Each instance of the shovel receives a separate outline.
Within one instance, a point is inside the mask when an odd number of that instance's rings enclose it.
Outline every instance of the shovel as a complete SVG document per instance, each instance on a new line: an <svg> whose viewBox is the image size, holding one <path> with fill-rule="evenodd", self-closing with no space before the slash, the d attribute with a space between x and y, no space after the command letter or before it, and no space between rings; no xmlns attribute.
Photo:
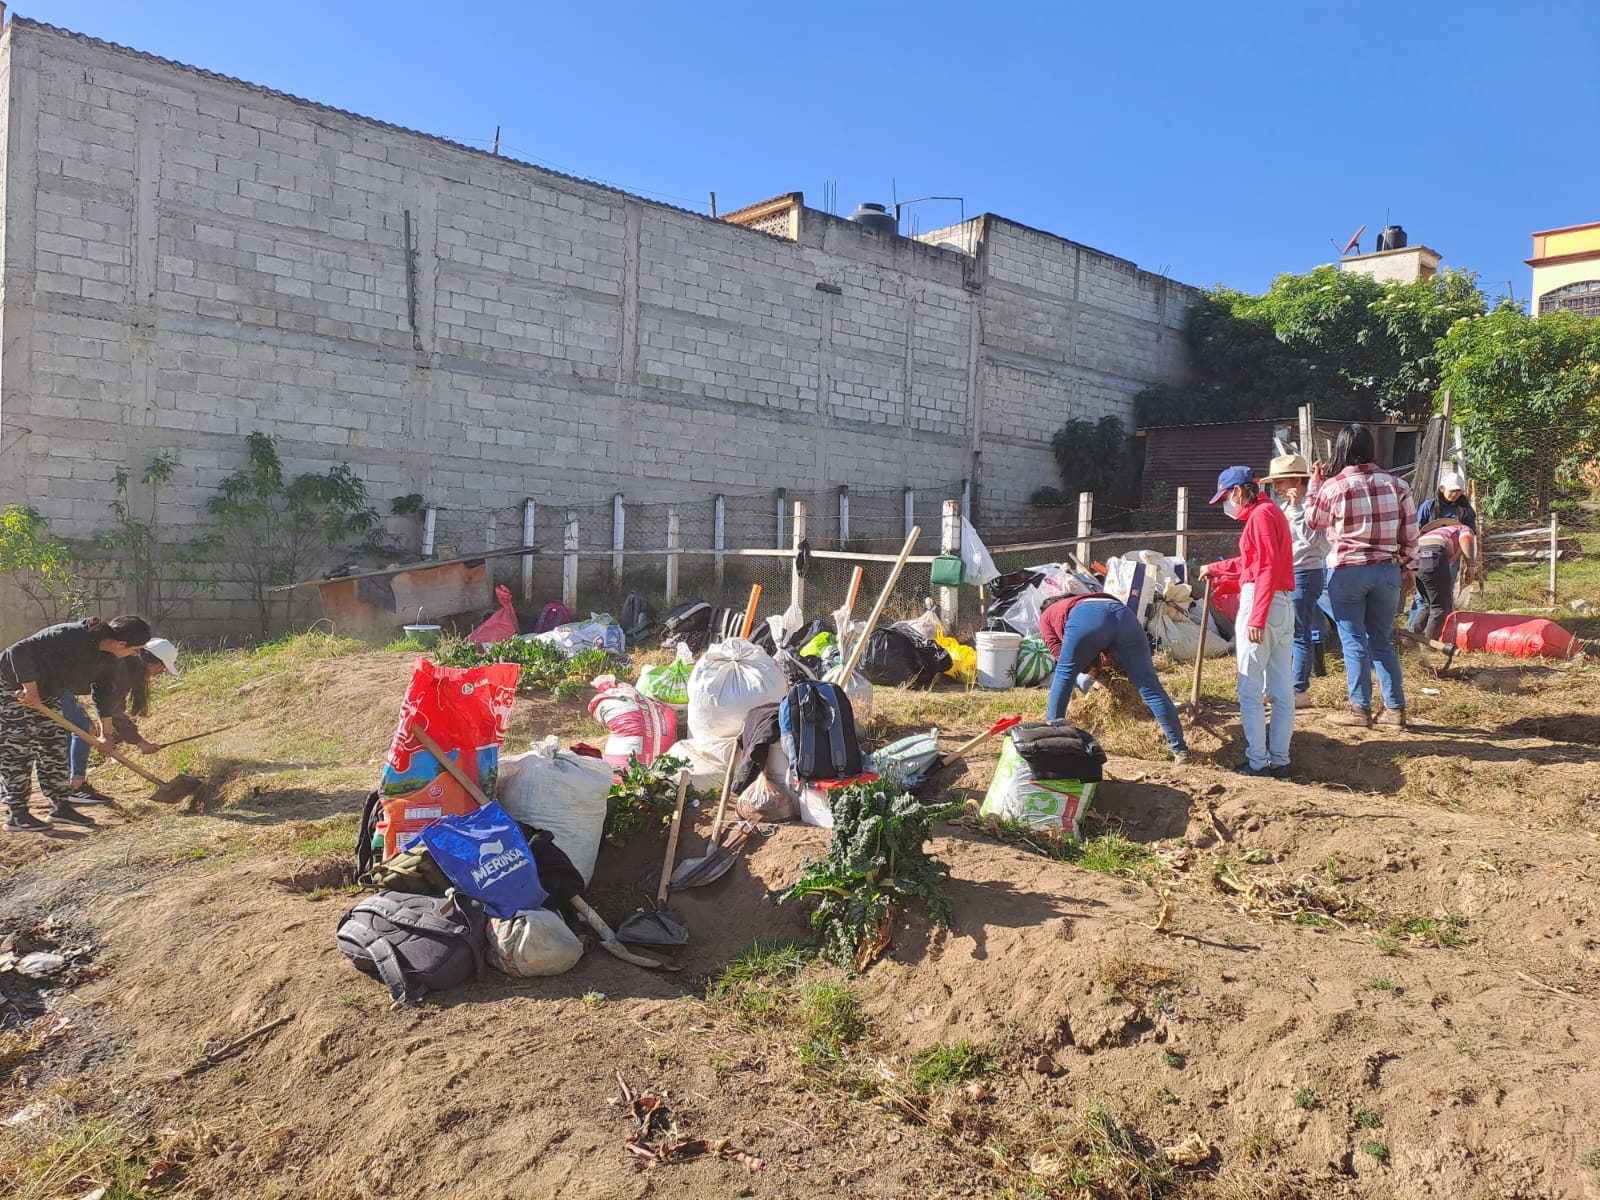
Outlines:
<svg viewBox="0 0 1600 1200"><path fill-rule="evenodd" d="M762 585L758 583L752 585L750 596L741 626L739 636L745 639L749 638L753 627L757 608L762 592Z"/></svg>
<svg viewBox="0 0 1600 1200"><path fill-rule="evenodd" d="M986 730L965 742L953 750L937 759L926 774L931 775L955 763L974 747L988 738L999 734L1021 723L1021 715L1013 715L1000 719Z"/></svg>
<svg viewBox="0 0 1600 1200"><path fill-rule="evenodd" d="M572 906L601 939L601 947L619 959L645 968L675 970L680 968L632 952L623 947L606 923L581 896L574 896L571 902ZM413 724L409 731L460 786L481 806L491 802L475 781L470 779L436 742L419 727Z"/></svg>
<svg viewBox="0 0 1600 1200"><path fill-rule="evenodd" d="M655 946L682 946L688 942L688 928L681 918L669 912L666 907L671 886L670 875L676 855L690 773L685 769L680 772L677 798L655 903L648 902L622 923L617 932L618 939L636 944Z"/></svg>
<svg viewBox="0 0 1600 1200"><path fill-rule="evenodd" d="M234 728L243 723L234 721L234 723L202 732L175 739L171 741L160 744L159 748L163 750L192 741L212 736Z"/></svg>
<svg viewBox="0 0 1600 1200"><path fill-rule="evenodd" d="M1212 587L1208 578L1204 592L1199 637L1193 671L1190 698L1186 704L1179 706L1179 713L1193 717L1198 716L1201 710L1200 695L1205 648L1209 625L1212 603Z"/></svg>
<svg viewBox="0 0 1600 1200"><path fill-rule="evenodd" d="M855 669L910 554L920 534L920 527L914 526L909 533L884 586L868 618L864 629L844 663L826 674L825 681L845 686Z"/></svg>
<svg viewBox="0 0 1600 1200"><path fill-rule="evenodd" d="M671 878L671 887L679 890L706 885L722 877L730 867L747 834L745 830L738 831L725 847L718 840L731 787L731 782L738 758L737 753L731 756L724 778L720 799L705 854L699 857L686 859L678 865Z"/></svg>
<svg viewBox="0 0 1600 1200"><path fill-rule="evenodd" d="M1445 657L1445 664L1439 670L1447 670L1452 664L1454 655L1458 648L1456 644L1430 638L1403 628L1397 627L1394 632L1396 638L1442 653Z"/></svg>
<svg viewBox="0 0 1600 1200"><path fill-rule="evenodd" d="M97 738L47 707L34 710L41 712L53 722L99 749L104 754L157 787L150 799L164 803L175 803L198 793L204 785L203 781L183 773L170 780L166 780L139 766L113 749L97 746Z"/></svg>

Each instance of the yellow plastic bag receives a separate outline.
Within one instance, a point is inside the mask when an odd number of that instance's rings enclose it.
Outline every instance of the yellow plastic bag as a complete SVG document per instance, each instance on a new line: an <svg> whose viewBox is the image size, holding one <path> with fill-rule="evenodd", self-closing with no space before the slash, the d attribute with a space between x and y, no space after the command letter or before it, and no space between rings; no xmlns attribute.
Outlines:
<svg viewBox="0 0 1600 1200"><path fill-rule="evenodd" d="M936 643L951 656L952 665L945 673L964 685L971 686L976 682L977 653L975 648L962 644L950 637L939 636Z"/></svg>

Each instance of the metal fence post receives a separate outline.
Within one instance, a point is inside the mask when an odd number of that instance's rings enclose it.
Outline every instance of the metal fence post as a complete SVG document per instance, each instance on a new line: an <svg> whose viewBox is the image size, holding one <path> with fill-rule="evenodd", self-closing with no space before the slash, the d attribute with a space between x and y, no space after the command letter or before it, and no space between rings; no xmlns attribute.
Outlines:
<svg viewBox="0 0 1600 1200"><path fill-rule="evenodd" d="M715 585L718 596L722 596L725 580L725 497L719 493L714 499L713 514L713 558Z"/></svg>
<svg viewBox="0 0 1600 1200"><path fill-rule="evenodd" d="M962 535L962 505L960 499L949 499L943 502L942 539L941 553L960 556ZM953 635L959 616L960 587L942 586L939 590L940 619L947 633Z"/></svg>
<svg viewBox="0 0 1600 1200"><path fill-rule="evenodd" d="M1081 492L1078 498L1077 533L1077 555L1080 565L1086 566L1091 562L1092 554L1091 542L1094 500L1093 492Z"/></svg>
<svg viewBox="0 0 1600 1200"><path fill-rule="evenodd" d="M613 500L612 563L613 584L616 589L620 590L623 581L624 567L625 527L625 503L623 494L619 492L614 495Z"/></svg>
<svg viewBox="0 0 1600 1200"><path fill-rule="evenodd" d="M792 512L792 542L793 556L791 560L791 604L804 611L805 595L805 581L799 570L799 552L801 544L806 538L807 528L807 507L805 501L794 501Z"/></svg>
<svg viewBox="0 0 1600 1200"><path fill-rule="evenodd" d="M434 557L435 553L438 507L429 505L423 509L424 514L421 553L422 559L428 559Z"/></svg>
<svg viewBox="0 0 1600 1200"><path fill-rule="evenodd" d="M522 527L522 545L530 549L534 546L535 533L536 503L531 497L524 500ZM525 603L531 606L533 602L534 557L530 554L521 557L521 575L522 597Z"/></svg>
<svg viewBox="0 0 1600 1200"><path fill-rule="evenodd" d="M578 608L579 538L578 515L576 511L568 510L563 542L563 603L570 614L576 614Z"/></svg>
<svg viewBox="0 0 1600 1200"><path fill-rule="evenodd" d="M838 521L839 527L838 546L839 550L847 550L849 538L850 507L849 490L847 485L841 485L838 489Z"/></svg>
<svg viewBox="0 0 1600 1200"><path fill-rule="evenodd" d="M1185 486L1181 486L1176 489L1176 523L1175 556L1187 564L1189 556L1189 489Z"/></svg>
<svg viewBox="0 0 1600 1200"><path fill-rule="evenodd" d="M667 516L667 545L665 595L665 604L670 607L676 604L678 589L680 538L680 517L678 507L670 507Z"/></svg>

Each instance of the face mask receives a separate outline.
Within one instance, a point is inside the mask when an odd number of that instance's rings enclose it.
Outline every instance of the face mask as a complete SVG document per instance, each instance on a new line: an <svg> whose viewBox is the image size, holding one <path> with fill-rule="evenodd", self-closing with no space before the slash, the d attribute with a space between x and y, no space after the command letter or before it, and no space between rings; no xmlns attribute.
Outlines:
<svg viewBox="0 0 1600 1200"><path fill-rule="evenodd" d="M1223 505L1224 511L1230 518L1239 519L1242 509L1230 498L1224 500Z"/></svg>

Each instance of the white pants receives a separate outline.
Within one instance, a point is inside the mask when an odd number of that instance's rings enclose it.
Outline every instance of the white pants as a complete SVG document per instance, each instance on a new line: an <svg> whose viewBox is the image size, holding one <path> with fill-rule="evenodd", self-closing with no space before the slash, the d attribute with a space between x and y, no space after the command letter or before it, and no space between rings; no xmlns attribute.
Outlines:
<svg viewBox="0 0 1600 1200"><path fill-rule="evenodd" d="M1254 601L1255 583L1245 583L1241 590L1236 632L1237 683L1248 765L1256 769L1288 765L1294 718L1293 659L1294 618L1289 592L1275 592L1270 605L1261 643L1251 642L1246 631ZM1264 695L1272 704L1270 731L1264 709Z"/></svg>

